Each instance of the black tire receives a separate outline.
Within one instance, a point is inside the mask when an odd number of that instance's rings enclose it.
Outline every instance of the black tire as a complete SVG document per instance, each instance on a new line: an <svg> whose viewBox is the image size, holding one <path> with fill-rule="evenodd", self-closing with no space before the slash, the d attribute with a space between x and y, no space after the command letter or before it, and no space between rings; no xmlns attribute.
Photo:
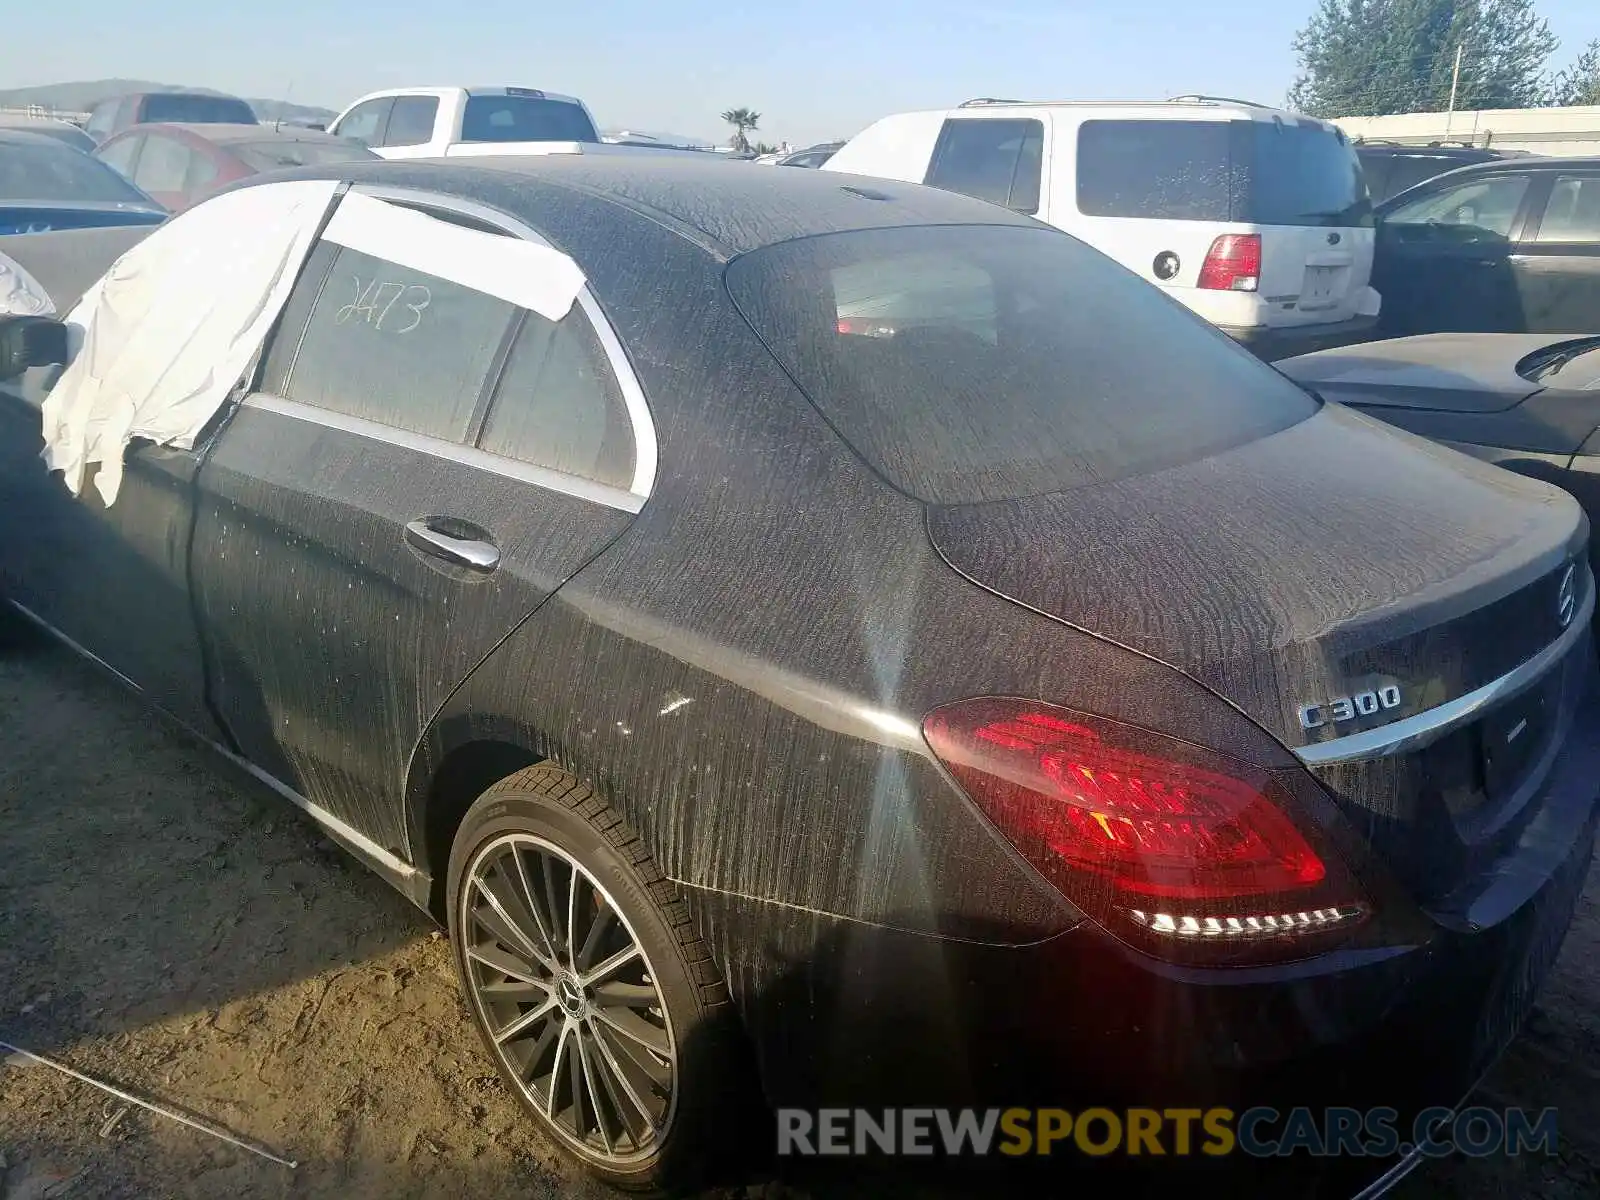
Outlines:
<svg viewBox="0 0 1600 1200"><path fill-rule="evenodd" d="M705 1180L719 1156L718 1142L749 1123L748 1061L726 987L708 949L696 932L687 903L659 870L642 843L592 788L553 765L540 763L494 784L469 809L454 839L448 872L449 924L458 978L477 1029L509 1088L552 1141L596 1177L629 1191L673 1193ZM646 971L642 978L656 987L677 1061L664 1131L644 1137L634 1160L623 1163L578 1143L573 1132L548 1117L528 1094L535 1086L544 1095L545 1082L523 1083L495 1040L472 972L499 974L468 955L467 903L476 905L473 929L476 951L509 945L489 934L480 918L493 918L482 889L469 883L484 872L495 887L510 887L506 847L517 870L530 861L518 899L550 895L530 880L538 870L546 888L559 869L543 847L550 846L574 860L607 894L593 901L616 912L642 954ZM608 1053L626 1042L593 1020L567 1019L559 1010L528 1029L544 1031L546 1022L608 1038ZM559 986L516 999L512 1022L558 1002ZM555 984L563 971L575 971L573 946L560 951L560 930L542 940L552 955ZM575 1100L564 1110L551 1090L551 1111L600 1115ZM600 1062L601 1048L591 1039L584 1064ZM572 1067L571 1097L583 1081L580 1068ZM540 1058L525 1041L545 1042L527 1032L521 1053ZM517 978L491 981L492 989L518 985ZM548 1087L557 1089L560 1067L551 1067ZM519 950L524 963L539 973L543 967ZM542 1079L532 1064L524 1064L534 1082ZM591 1096L603 1090L590 1080ZM561 1063L559 1043L551 1061ZM611 1086L613 1101L625 1093Z"/></svg>

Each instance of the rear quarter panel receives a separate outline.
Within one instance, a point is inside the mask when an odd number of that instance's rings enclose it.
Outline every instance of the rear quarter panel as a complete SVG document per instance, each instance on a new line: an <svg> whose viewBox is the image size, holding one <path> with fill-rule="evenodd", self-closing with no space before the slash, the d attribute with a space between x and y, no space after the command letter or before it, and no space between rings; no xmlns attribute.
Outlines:
<svg viewBox="0 0 1600 1200"><path fill-rule="evenodd" d="M519 741L596 784L642 837L665 873L696 895L716 893L935 934L1014 944L1048 936L1077 920L949 783L921 737L920 718L936 705L982 693L1037 696L1255 755L1272 744L1236 712L1172 669L1023 608L961 578L932 549L921 505L886 486L838 438L764 349L728 300L716 260L644 219L627 239L582 228L577 217L551 210L544 228L578 259L629 352L651 404L661 446L656 490L631 528L522 626L452 696L420 747L411 774L412 846L422 844L428 783L455 747L483 740ZM759 948L723 941L714 921L705 932L735 975Z"/></svg>

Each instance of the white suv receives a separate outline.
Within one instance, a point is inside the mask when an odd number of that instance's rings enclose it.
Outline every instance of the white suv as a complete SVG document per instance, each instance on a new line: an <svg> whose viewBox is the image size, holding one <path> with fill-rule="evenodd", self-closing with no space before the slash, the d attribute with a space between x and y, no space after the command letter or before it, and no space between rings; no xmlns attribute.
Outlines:
<svg viewBox="0 0 1600 1200"><path fill-rule="evenodd" d="M1270 359L1361 339L1375 326L1381 299L1369 285L1375 243L1371 208L1357 156L1342 131L1329 123L1240 101L1188 96L1166 102L1100 103L975 100L950 110L905 113L883 118L845 144L821 169L919 182L981 198L1039 218L1083 240L1165 290L1237 339Z"/></svg>

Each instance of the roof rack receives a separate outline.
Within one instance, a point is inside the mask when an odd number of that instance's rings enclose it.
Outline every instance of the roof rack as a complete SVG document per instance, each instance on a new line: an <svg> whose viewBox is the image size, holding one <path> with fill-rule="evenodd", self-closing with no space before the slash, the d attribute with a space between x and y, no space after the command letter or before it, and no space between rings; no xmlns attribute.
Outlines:
<svg viewBox="0 0 1600 1200"><path fill-rule="evenodd" d="M1002 99L990 97L979 97L964 102L958 107L962 108L979 107L990 105L999 105L1022 104L1029 102L1016 99Z"/></svg>
<svg viewBox="0 0 1600 1200"><path fill-rule="evenodd" d="M1169 102L1177 103L1181 102L1196 103L1216 103L1235 104L1255 108L1265 108L1272 107L1258 102L1230 97L1199 94L1185 94L1169 98Z"/></svg>

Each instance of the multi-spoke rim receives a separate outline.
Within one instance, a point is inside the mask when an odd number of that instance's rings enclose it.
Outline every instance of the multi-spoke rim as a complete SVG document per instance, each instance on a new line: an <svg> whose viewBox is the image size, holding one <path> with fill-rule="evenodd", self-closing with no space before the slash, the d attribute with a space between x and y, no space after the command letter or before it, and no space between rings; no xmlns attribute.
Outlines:
<svg viewBox="0 0 1600 1200"><path fill-rule="evenodd" d="M634 1163L654 1153L670 1126L676 1101L677 1060L674 1034L655 971L632 928L604 888L564 850L535 835L515 833L496 838L481 850L471 864L462 897L461 930L468 983L474 1005L506 1069L531 1104L561 1136L587 1156L615 1165Z"/></svg>

